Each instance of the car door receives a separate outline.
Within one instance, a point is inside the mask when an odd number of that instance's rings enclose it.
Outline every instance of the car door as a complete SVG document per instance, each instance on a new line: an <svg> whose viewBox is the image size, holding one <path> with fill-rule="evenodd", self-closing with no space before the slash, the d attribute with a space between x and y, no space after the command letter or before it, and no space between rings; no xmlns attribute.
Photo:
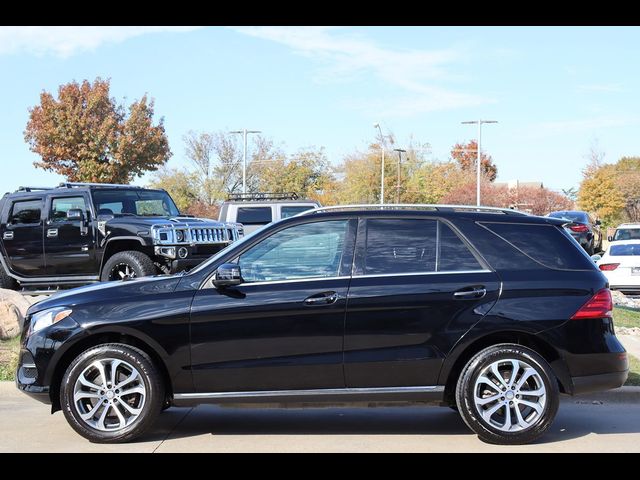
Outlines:
<svg viewBox="0 0 640 480"><path fill-rule="evenodd" d="M241 268L243 283L237 287L213 288L208 282L196 293L192 306L191 341L192 368L195 387L198 392L314 389L344 387L343 359L344 320L357 221L345 219L313 222L308 219L303 223L287 226L263 238L258 238L235 259Z"/></svg>
<svg viewBox="0 0 640 480"><path fill-rule="evenodd" d="M395 387L436 385L443 359L455 342L488 311L498 297L500 286L498 278L461 237L449 223L432 218L396 218L368 218L360 221L355 257L355 269L349 290L345 337L345 374L347 387Z"/></svg>
<svg viewBox="0 0 640 480"><path fill-rule="evenodd" d="M7 221L2 230L2 240L10 269L16 274L25 277L36 277L45 275L45 266L43 252L43 221L42 216L43 200L39 195L32 198L21 198L13 201L9 208Z"/></svg>
<svg viewBox="0 0 640 480"><path fill-rule="evenodd" d="M67 275L95 275L98 271L95 250L95 235L90 221L92 216L87 199L84 195L76 193L72 195L51 196L47 201L48 211L44 239L44 246L48 275L62 276ZM84 221L67 220L67 212L72 209L81 209L84 213Z"/></svg>

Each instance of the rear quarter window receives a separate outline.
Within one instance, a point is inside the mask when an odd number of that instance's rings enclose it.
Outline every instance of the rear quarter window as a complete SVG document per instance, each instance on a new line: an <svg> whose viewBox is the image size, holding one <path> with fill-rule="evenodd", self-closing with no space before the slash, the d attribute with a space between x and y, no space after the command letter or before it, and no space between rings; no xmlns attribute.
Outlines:
<svg viewBox="0 0 640 480"><path fill-rule="evenodd" d="M480 224L529 257L548 268L567 270L585 270L594 268L594 264L578 244L558 227L552 225L509 223L487 223Z"/></svg>
<svg viewBox="0 0 640 480"><path fill-rule="evenodd" d="M272 211L271 207L239 207L237 210L237 216L236 221L240 223L248 225L265 224L272 222Z"/></svg>

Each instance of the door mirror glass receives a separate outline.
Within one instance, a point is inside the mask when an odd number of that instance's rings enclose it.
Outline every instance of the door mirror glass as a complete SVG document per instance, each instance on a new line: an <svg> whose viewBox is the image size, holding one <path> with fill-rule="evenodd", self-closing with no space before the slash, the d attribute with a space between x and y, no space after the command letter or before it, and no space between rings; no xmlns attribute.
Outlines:
<svg viewBox="0 0 640 480"><path fill-rule="evenodd" d="M83 211L80 209L69 209L66 215L66 219L69 221L82 221L83 219Z"/></svg>
<svg viewBox="0 0 640 480"><path fill-rule="evenodd" d="M239 285L243 282L240 265L233 263L226 263L219 266L213 276L213 284L217 287L225 287Z"/></svg>

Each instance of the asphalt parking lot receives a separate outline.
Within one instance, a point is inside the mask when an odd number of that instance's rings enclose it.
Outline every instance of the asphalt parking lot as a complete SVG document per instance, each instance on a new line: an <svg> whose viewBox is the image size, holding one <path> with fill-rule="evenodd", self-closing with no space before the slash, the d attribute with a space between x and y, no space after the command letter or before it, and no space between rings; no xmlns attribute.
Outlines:
<svg viewBox="0 0 640 480"><path fill-rule="evenodd" d="M123 445L101 445L89 443L70 429L61 412L50 415L48 407L19 393L12 382L0 382L0 452L640 452L640 388L628 387L621 391L563 399L558 415L550 430L540 441L533 445L508 447L483 444L467 428L457 413L443 407L289 409L229 408L202 405L196 408L172 408L163 413L154 428L137 442Z"/></svg>

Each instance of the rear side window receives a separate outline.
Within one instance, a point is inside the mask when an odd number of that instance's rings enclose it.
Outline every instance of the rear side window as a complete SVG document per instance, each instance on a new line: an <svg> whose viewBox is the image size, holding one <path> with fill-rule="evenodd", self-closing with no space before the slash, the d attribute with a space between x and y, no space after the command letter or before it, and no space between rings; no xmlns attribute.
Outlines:
<svg viewBox="0 0 640 480"><path fill-rule="evenodd" d="M369 219L367 222L366 247L364 263L364 274L388 274L419 273L474 270L482 270L482 266L464 243L450 227L439 221L427 219Z"/></svg>
<svg viewBox="0 0 640 480"><path fill-rule="evenodd" d="M272 220L272 211L271 207L240 207L237 211L237 222L248 225L263 224L270 223Z"/></svg>
<svg viewBox="0 0 640 480"><path fill-rule="evenodd" d="M582 250L580 246L561 230L557 227L549 225L506 223L483 223L482 225L511 244L525 254L539 263L549 268L570 270L593 269L593 263Z"/></svg>
<svg viewBox="0 0 640 480"><path fill-rule="evenodd" d="M13 225L20 224L39 224L41 217L42 200L38 199L39 200L33 200L14 202L12 210L8 223Z"/></svg>

